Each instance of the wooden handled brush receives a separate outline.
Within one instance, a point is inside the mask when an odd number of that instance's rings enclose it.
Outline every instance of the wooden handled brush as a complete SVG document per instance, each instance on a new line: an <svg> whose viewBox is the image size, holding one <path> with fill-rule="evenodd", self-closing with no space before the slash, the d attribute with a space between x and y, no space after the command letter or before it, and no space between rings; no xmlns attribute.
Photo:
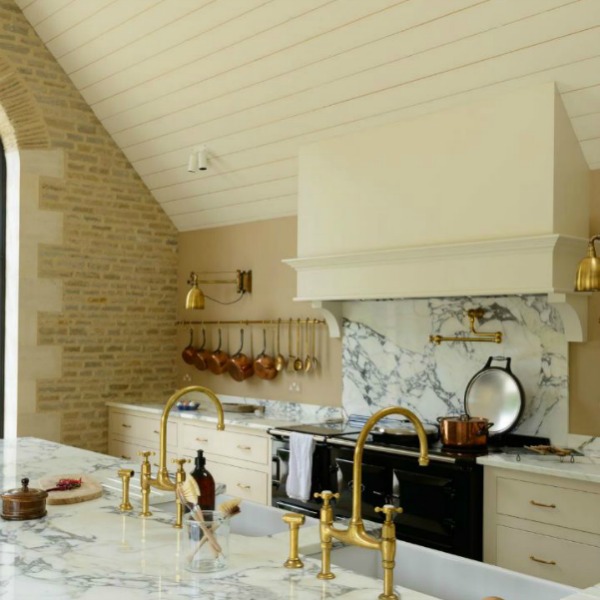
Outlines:
<svg viewBox="0 0 600 600"><path fill-rule="evenodd" d="M223 514L225 518L230 518L240 513L241 511L240 506L241 498L234 498L220 504L216 509ZM200 541L194 551L190 554L189 559L191 560L206 542L208 538L206 537ZM212 529L212 532L216 531L221 523L216 523Z"/></svg>
<svg viewBox="0 0 600 600"><path fill-rule="evenodd" d="M204 539L208 540L212 548L216 555L221 554L222 550L211 529L206 523L202 511L197 502L200 495L200 490L197 483L193 477L187 477L184 481L176 486L176 492L181 503L189 508L192 516L198 523L205 536Z"/></svg>

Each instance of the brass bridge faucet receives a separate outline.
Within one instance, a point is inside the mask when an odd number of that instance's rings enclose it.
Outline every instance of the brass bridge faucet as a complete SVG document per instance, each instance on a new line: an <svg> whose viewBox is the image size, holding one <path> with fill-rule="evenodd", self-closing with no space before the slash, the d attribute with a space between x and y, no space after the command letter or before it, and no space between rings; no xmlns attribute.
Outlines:
<svg viewBox="0 0 600 600"><path fill-rule="evenodd" d="M215 393L203 386L188 386L174 393L167 401L162 413L160 426L159 459L158 471L154 479L151 474L151 466L147 458L149 453L143 453L144 459L142 465L140 481L142 493L142 504L141 517L151 516L149 509L149 499L151 487L167 491L176 489L176 485L185 479L181 464L175 482L171 480L166 466L167 458L167 426L169 414L172 408L181 397L191 392L197 392L205 394L215 405L218 417L217 430L224 430L224 414L222 405ZM178 518L181 513L178 509ZM181 523L175 525L180 527Z"/></svg>
<svg viewBox="0 0 600 600"><path fill-rule="evenodd" d="M322 561L321 571L316 577L320 579L331 579L335 577L330 568L330 560L333 538L343 543L380 551L382 556L384 591L379 596L379 600L399 600L393 589L393 571L395 564L396 540L393 516L403 510L389 505L376 509L377 512L384 512L385 518L381 532L381 537L377 539L366 532L361 514L362 470L362 460L365 443L371 430L379 420L393 414L401 415L409 419L415 428L418 435L420 448L418 461L421 466L427 466L429 461L427 437L422 423L414 413L401 407L389 407L381 410L370 417L363 427L357 441L354 453L352 497L352 515L348 528L343 530L333 526L333 510L330 504L331 498L338 498L339 494L326 490L321 493L315 493L313 496L324 499L320 514L320 530Z"/></svg>

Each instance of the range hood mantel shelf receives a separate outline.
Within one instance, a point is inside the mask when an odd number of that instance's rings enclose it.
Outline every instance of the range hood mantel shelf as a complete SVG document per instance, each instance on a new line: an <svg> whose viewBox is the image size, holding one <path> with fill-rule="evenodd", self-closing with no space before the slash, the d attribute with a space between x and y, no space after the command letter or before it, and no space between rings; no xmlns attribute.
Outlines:
<svg viewBox="0 0 600 600"><path fill-rule="evenodd" d="M563 319L566 337L570 341L585 341L587 329L587 295L573 292L573 278L579 259L585 251L587 239L570 236L551 234L536 236L401 248L360 253L291 259L283 261L297 271L298 287L296 301L313 301L313 306L320 308L330 327L330 333L334 338L340 335L341 311L338 301L351 300L542 294L558 309Z"/></svg>

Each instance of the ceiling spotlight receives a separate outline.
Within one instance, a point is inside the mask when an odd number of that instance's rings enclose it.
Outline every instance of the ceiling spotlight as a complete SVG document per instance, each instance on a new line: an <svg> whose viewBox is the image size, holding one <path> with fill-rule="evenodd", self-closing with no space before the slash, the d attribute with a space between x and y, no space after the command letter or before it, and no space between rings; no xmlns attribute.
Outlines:
<svg viewBox="0 0 600 600"><path fill-rule="evenodd" d="M194 149L190 155L188 159L188 164L187 168L188 172L193 173L197 171L202 171L207 170L208 162L208 150L206 146L202 145Z"/></svg>

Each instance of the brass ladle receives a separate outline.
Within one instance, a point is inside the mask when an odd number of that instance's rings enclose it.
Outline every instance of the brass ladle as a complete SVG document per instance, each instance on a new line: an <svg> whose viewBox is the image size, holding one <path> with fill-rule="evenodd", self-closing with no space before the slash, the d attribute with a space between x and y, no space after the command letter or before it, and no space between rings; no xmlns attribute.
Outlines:
<svg viewBox="0 0 600 600"><path fill-rule="evenodd" d="M277 326L277 354L275 360L275 367L278 372L281 372L286 366L286 361L280 350L280 333L281 319L278 319Z"/></svg>
<svg viewBox="0 0 600 600"><path fill-rule="evenodd" d="M307 317L305 325L305 337L307 349L307 354L304 363L304 371L309 372L312 368L312 359L310 351L310 346L309 325L310 319Z"/></svg>
<svg viewBox="0 0 600 600"><path fill-rule="evenodd" d="M292 324L293 320L290 317L288 324L288 356L287 367L289 371L294 371L294 361L295 357L292 353Z"/></svg>
<svg viewBox="0 0 600 600"><path fill-rule="evenodd" d="M308 372L314 370L318 367L318 361L315 353L316 323L316 319L312 319L312 330L311 349L310 353L307 357L305 364L305 371Z"/></svg>
<svg viewBox="0 0 600 600"><path fill-rule="evenodd" d="M303 361L301 357L301 321L299 318L297 321L297 355L294 361L293 365L294 371L298 372L302 371L304 366Z"/></svg>

